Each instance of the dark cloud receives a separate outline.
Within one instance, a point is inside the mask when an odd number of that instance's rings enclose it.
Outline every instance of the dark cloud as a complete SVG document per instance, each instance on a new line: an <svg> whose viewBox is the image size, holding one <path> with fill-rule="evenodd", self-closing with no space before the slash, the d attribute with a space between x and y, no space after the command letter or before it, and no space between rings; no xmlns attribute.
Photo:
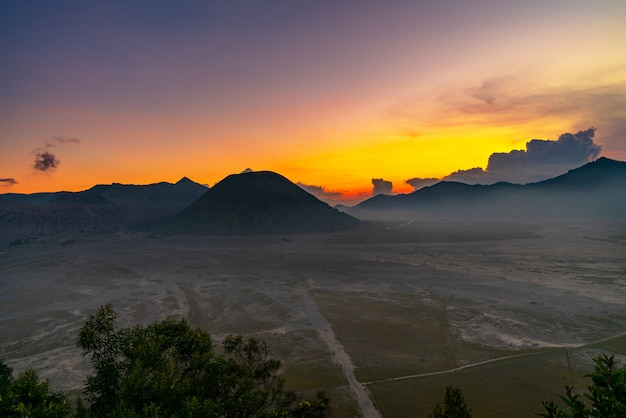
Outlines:
<svg viewBox="0 0 626 418"><path fill-rule="evenodd" d="M548 140L534 139L526 143L526 150L514 150L507 153L494 153L490 156L486 170L479 168L456 171L443 179L473 184L478 183L487 184L502 181L517 183L526 183L539 181L562 174L596 159L600 153L602 147L594 143L595 127L587 130L578 132L574 134L564 133L556 140Z"/></svg>
<svg viewBox="0 0 626 418"><path fill-rule="evenodd" d="M35 161L34 165L34 169L38 171L45 172L51 171L55 169L60 163L60 161L56 159L55 155L47 151L37 152Z"/></svg>
<svg viewBox="0 0 626 418"><path fill-rule="evenodd" d="M0 187L9 187L19 183L13 178L0 178Z"/></svg>
<svg viewBox="0 0 626 418"><path fill-rule="evenodd" d="M424 187L430 186L439 182L440 180L436 178L412 178L405 181L405 182L414 188L414 190L418 190Z"/></svg>
<svg viewBox="0 0 626 418"><path fill-rule="evenodd" d="M57 146L57 145L78 144L82 141L76 138L60 136L56 136L43 141L44 145L33 150L32 152L35 156L35 161L33 167L36 170L42 172L50 172L57 168L60 162L55 155L48 150Z"/></svg>
<svg viewBox="0 0 626 418"><path fill-rule="evenodd" d="M484 170L481 168L478 167L465 170L458 170L443 178L443 180L460 182L470 184L488 184L500 181L496 179Z"/></svg>
<svg viewBox="0 0 626 418"><path fill-rule="evenodd" d="M341 196L343 193L336 191L331 191L326 189L322 186L313 185L309 185L299 182L295 183L303 189L309 193L321 199L333 199Z"/></svg>
<svg viewBox="0 0 626 418"><path fill-rule="evenodd" d="M372 195L385 194L389 195L392 194L392 188L393 186L391 181L383 180L385 179L380 178L378 179L374 178L371 180L373 185L373 190Z"/></svg>

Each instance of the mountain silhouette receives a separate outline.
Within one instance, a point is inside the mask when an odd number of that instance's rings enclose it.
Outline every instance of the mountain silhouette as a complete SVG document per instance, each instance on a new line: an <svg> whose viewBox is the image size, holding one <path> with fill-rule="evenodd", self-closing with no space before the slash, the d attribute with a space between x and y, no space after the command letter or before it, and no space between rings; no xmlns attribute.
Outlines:
<svg viewBox="0 0 626 418"><path fill-rule="evenodd" d="M222 180L204 194L195 202L177 214L154 226L156 230L170 233L236 235L287 233L325 232L352 228L359 224L358 220L329 206L279 174L269 171L261 171L231 175Z"/></svg>
<svg viewBox="0 0 626 418"><path fill-rule="evenodd" d="M0 233L7 236L26 236L38 234L60 233L81 234L93 234L133 229L136 224L173 214L192 203L208 189L184 177L175 184L164 182L146 185L127 185L116 183L109 185L98 185L82 192L69 192L18 194L11 193L0 195Z"/></svg>
<svg viewBox="0 0 626 418"><path fill-rule="evenodd" d="M557 177L540 182L521 185L501 182L491 185L470 185L462 183L443 181L408 194L391 196L379 195L367 200L352 208L348 213L363 219L406 219L418 217L434 217L531 218L535 217L550 218L596 218L626 219L626 163L603 157L597 160Z"/></svg>

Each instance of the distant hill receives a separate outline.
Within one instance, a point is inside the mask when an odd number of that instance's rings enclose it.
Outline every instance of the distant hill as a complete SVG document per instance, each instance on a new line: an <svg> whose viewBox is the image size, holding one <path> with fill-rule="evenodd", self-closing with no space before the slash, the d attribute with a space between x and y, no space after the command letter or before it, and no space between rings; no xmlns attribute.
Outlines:
<svg viewBox="0 0 626 418"><path fill-rule="evenodd" d="M190 206L160 223L153 225L153 230L170 233L232 235L319 232L325 232L352 228L359 224L358 220L329 206L279 174L267 171L230 175L218 183Z"/></svg>
<svg viewBox="0 0 626 418"><path fill-rule="evenodd" d="M626 220L626 163L609 159L604 157L555 178L536 183L521 185L506 183L498 183L491 185L469 185L462 183L442 181L430 187L426 187L409 194L392 196L378 195L355 206L349 213L363 219L408 219L427 217L534 218L574 218L613 219Z"/></svg>
<svg viewBox="0 0 626 418"><path fill-rule="evenodd" d="M174 184L165 182L147 185L126 185L122 184L98 185L82 192L67 192L24 194L0 194L0 233L6 236L19 237L57 233L84 234L92 234L125 230L141 222L162 217L176 212L192 203L209 189L188 179L184 178Z"/></svg>

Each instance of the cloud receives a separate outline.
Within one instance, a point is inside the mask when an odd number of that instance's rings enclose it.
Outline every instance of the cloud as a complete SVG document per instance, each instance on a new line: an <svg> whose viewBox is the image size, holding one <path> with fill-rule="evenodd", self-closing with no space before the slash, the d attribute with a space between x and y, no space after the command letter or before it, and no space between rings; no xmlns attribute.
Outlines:
<svg viewBox="0 0 626 418"><path fill-rule="evenodd" d="M0 178L0 187L9 187L19 183L13 178Z"/></svg>
<svg viewBox="0 0 626 418"><path fill-rule="evenodd" d="M538 166L558 164L582 164L596 159L601 150L601 146L595 144L593 140L595 133L595 128L590 128L585 131L580 131L575 134L567 133L561 134L556 141L549 140L534 139L526 143L526 151L512 151L509 153L493 153L489 159L488 170L507 169L511 164L523 166L532 165Z"/></svg>
<svg viewBox="0 0 626 418"><path fill-rule="evenodd" d="M430 186L439 182L440 180L436 178L412 178L404 181L415 189L413 190L418 190L424 187Z"/></svg>
<svg viewBox="0 0 626 418"><path fill-rule="evenodd" d="M448 181L453 181L470 184L489 184L504 180L499 180L492 176L480 167L463 170L458 170L444 177L443 180Z"/></svg>
<svg viewBox="0 0 626 418"><path fill-rule="evenodd" d="M313 185L309 185L299 182L295 183L303 189L309 193L321 199L334 199L339 197L343 194L338 191L331 191L326 189L322 186Z"/></svg>
<svg viewBox="0 0 626 418"><path fill-rule="evenodd" d="M502 127L528 133L528 126L562 126L564 130L580 127L580 121L592 121L602 133L602 143L603 155L619 159L623 158L626 133L626 81L609 82L604 80L622 80L625 68L608 69L603 73L592 74L577 82L549 85L543 82L541 75L533 71L516 73L485 79L472 86L451 85L438 87L404 97L388 109L387 118L397 131L408 137L407 132L427 132L443 128L470 129L488 126L493 128ZM590 85L589 80L599 80L597 85Z"/></svg>
<svg viewBox="0 0 626 418"><path fill-rule="evenodd" d="M36 171L45 172L50 172L57 168L60 162L55 155L48 150L57 146L57 145L76 144L81 144L81 139L61 136L55 136L42 142L45 144L41 147L35 148L32 152L35 156L35 161L33 167Z"/></svg>
<svg viewBox="0 0 626 418"><path fill-rule="evenodd" d="M72 144L78 144L81 142L80 139L60 136L55 136L48 140L44 141L47 148L54 147L55 145Z"/></svg>
<svg viewBox="0 0 626 418"><path fill-rule="evenodd" d="M566 133L559 136L557 140L532 139L526 143L526 150L514 150L507 153L494 153L489 157L487 169L475 168L467 170L457 170L443 179L473 184L478 183L487 184L502 181L517 183L526 183L539 181L562 174L596 159L600 153L602 147L594 143L595 127L574 134Z"/></svg>
<svg viewBox="0 0 626 418"><path fill-rule="evenodd" d="M381 178L374 178L371 180L373 185L373 190L372 195L374 196L380 194L388 194L386 195L392 194L392 188L393 186L391 181L388 181Z"/></svg>
<svg viewBox="0 0 626 418"><path fill-rule="evenodd" d="M38 171L45 172L51 171L55 169L60 163L60 161L56 159L55 155L47 151L37 152L33 168Z"/></svg>

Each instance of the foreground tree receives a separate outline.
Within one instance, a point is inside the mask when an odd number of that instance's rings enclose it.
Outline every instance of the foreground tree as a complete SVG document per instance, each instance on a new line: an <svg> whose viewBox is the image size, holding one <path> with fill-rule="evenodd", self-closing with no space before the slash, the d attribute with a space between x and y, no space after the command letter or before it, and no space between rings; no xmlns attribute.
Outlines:
<svg viewBox="0 0 626 418"><path fill-rule="evenodd" d="M63 418L70 417L72 412L70 405L67 399L62 393L53 391L50 389L48 380L40 380L36 373L32 369L28 369L18 375L17 379L13 379L11 367L0 361L0 417Z"/></svg>
<svg viewBox="0 0 626 418"><path fill-rule="evenodd" d="M588 388L589 393L583 395L574 392L573 387L567 385L565 395L559 397L565 404L568 409L561 409L552 401L544 401L542 404L546 412L537 415L549 418L584 418L588 417L601 418L621 418L626 417L626 366L620 368L613 356L603 354L594 359L594 372L586 376L592 378L592 383ZM589 406L585 400L589 401Z"/></svg>
<svg viewBox="0 0 626 418"><path fill-rule="evenodd" d="M221 416L254 417L286 416L295 417L322 417L328 414L328 398L320 392L314 400L299 401L294 393L284 390L284 380L277 375L281 362L270 357L268 348L263 341L230 336L223 341L225 355L215 355L209 334L198 328L192 328L186 320L168 319L143 327L116 329L116 314L110 305L105 305L87 321L80 333L78 343L84 355L90 355L95 374L87 376L85 392L92 414L99 417L206 417Z"/></svg>
<svg viewBox="0 0 626 418"><path fill-rule="evenodd" d="M446 393L443 402L436 405L433 411L429 416L431 418L471 418L471 410L466 404L460 388L452 386L446 388Z"/></svg>

